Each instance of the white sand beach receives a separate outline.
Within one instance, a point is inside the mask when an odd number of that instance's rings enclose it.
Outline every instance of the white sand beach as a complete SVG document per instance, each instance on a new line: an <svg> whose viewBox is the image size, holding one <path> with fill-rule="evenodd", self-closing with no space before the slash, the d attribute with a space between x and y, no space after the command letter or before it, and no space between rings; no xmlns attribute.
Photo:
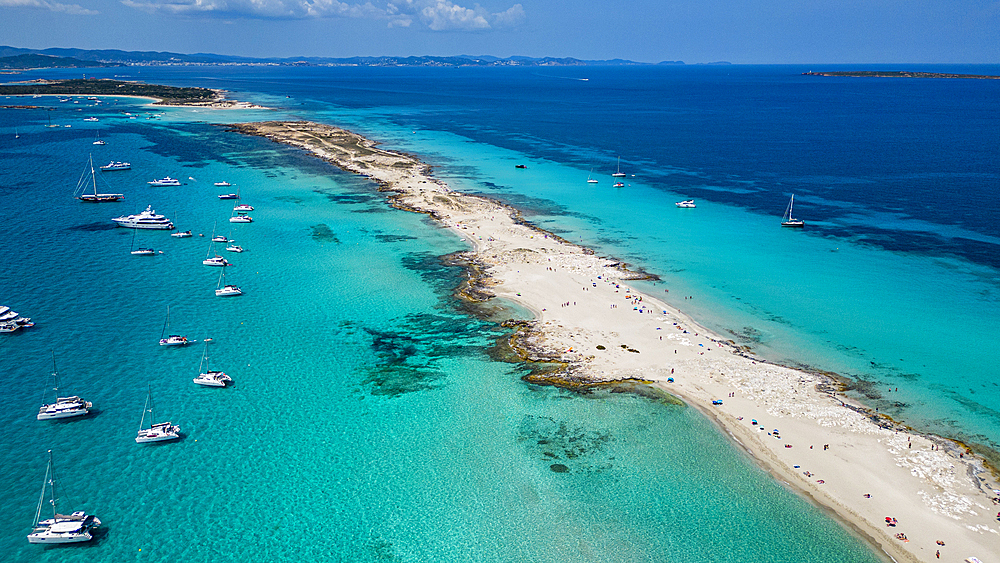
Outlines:
<svg viewBox="0 0 1000 563"><path fill-rule="evenodd" d="M380 149L373 142L338 128L307 122L269 122L236 125L237 130L304 149L340 167L376 180L397 207L428 213L471 244L467 257L483 275L471 282L477 290L518 302L536 314L517 336L517 347L532 359L558 360L567 364L555 383L574 385L637 379L666 391L705 413L778 479L828 509L896 561L961 561L975 556L985 563L1000 561L999 484L980 459L953 441L914 433L835 394L836 383L825 376L766 363L702 327L655 296L634 291L628 284L638 276L613 259L602 257L523 222L515 209L482 197L456 193L432 176L428 166L412 156Z"/></svg>

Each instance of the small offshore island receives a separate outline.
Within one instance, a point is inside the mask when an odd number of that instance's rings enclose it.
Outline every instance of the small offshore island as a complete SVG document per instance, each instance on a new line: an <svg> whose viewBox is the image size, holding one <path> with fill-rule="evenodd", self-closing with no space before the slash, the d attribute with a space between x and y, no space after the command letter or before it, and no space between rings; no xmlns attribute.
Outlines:
<svg viewBox="0 0 1000 563"><path fill-rule="evenodd" d="M889 78L939 78L962 79L1000 79L1000 76L986 75L959 74L901 71L847 71L815 72L809 71L801 74L811 76L842 77L866 77Z"/></svg>
<svg viewBox="0 0 1000 563"><path fill-rule="evenodd" d="M18 95L121 96L142 97L155 99L155 105L182 106L194 106L218 108L241 108L260 107L244 102L239 102L225 99L223 91L197 87L176 87L110 79L82 79L48 80L41 79L0 85L0 95Z"/></svg>
<svg viewBox="0 0 1000 563"><path fill-rule="evenodd" d="M556 365L558 369L526 377L531 382L583 389L603 385L651 386L670 394L705 413L775 477L836 514L839 519L895 561L935 561L937 551L951 562L1000 552L1000 534L995 521L1000 485L986 462L962 444L933 435L923 435L842 397L838 382L827 376L768 363L720 336L712 334L676 308L626 285L631 280L651 278L627 269L619 260L597 256L592 250L568 242L524 221L517 209L488 198L456 192L432 176L431 167L411 155L378 148L377 143L347 130L319 123L276 121L234 124L233 130L306 150L340 168L374 180L396 208L425 213L469 243L473 249L457 257L466 264L470 282L459 292L473 302L498 297L518 303L534 312L533 320L514 323L510 346L524 362Z"/></svg>

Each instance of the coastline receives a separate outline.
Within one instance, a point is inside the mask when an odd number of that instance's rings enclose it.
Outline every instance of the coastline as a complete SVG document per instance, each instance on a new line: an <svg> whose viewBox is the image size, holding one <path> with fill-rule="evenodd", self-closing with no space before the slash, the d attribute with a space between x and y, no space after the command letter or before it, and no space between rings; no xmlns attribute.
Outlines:
<svg viewBox="0 0 1000 563"><path fill-rule="evenodd" d="M897 561L932 561L938 549L946 561L1000 552L1000 535L989 490L999 487L981 459L951 440L915 433L850 402L846 409L831 378L771 364L751 356L723 337L711 334L680 311L649 295L632 291L626 283L644 276L529 224L513 208L487 198L456 193L431 176L431 168L413 156L377 148L376 143L335 127L305 122L263 122L231 126L238 132L301 148L341 168L373 179L395 207L428 214L470 243L473 250L460 254L475 270L468 293L481 301L493 296L515 301L533 312L535 319L520 323L512 344L525 360L557 363L565 367L533 381L575 387L639 380L661 389L703 412L778 479L829 510L873 545ZM898 526L885 527L885 516L898 518ZM905 533L905 542L893 536Z"/></svg>

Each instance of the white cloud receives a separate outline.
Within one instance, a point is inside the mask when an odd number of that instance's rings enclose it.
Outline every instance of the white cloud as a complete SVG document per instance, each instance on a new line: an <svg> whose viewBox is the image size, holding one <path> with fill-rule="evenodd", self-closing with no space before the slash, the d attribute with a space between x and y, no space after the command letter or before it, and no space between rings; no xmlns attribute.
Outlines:
<svg viewBox="0 0 1000 563"><path fill-rule="evenodd" d="M223 17L240 17L262 19L310 19L335 17L377 19L387 20L389 27L410 27L414 22L418 22L428 29L436 31L477 31L514 26L525 20L525 13L521 4L515 4L503 12L492 13L477 4L472 8L463 7L448 0L398 0L386 3L384 7L375 6L370 0L364 3L349 3L338 0L120 0L124 5L145 11L183 15L209 15ZM0 5L8 2L45 3L45 0L0 0Z"/></svg>
<svg viewBox="0 0 1000 563"><path fill-rule="evenodd" d="M100 12L85 8L76 4L65 4L43 0L0 0L0 7L26 8L41 9L56 12L61 12L73 15L96 15Z"/></svg>

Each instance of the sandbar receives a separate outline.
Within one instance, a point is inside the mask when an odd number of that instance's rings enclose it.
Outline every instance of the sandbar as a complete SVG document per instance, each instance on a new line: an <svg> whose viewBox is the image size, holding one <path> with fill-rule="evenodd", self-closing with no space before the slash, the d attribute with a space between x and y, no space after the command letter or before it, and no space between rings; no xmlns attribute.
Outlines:
<svg viewBox="0 0 1000 563"><path fill-rule="evenodd" d="M769 363L721 336L709 332L674 306L629 286L630 281L647 277L620 262L564 240L526 222L515 208L485 197L456 192L433 176L431 167L414 156L380 148L377 143L344 129L318 123L274 121L233 125L234 130L300 148L340 168L372 179L395 207L428 214L472 246L461 258L471 265L466 293L475 299L502 298L519 303L534 313L534 319L517 323L510 345L527 361L554 364L561 368L532 377L535 382L578 388L635 381L664 391L707 414L744 450L782 482L824 508L880 551L897 561L939 561L962 561L971 556L988 563L1000 555L1000 486L984 460L954 441L913 431L839 395L837 382L827 376Z"/></svg>

